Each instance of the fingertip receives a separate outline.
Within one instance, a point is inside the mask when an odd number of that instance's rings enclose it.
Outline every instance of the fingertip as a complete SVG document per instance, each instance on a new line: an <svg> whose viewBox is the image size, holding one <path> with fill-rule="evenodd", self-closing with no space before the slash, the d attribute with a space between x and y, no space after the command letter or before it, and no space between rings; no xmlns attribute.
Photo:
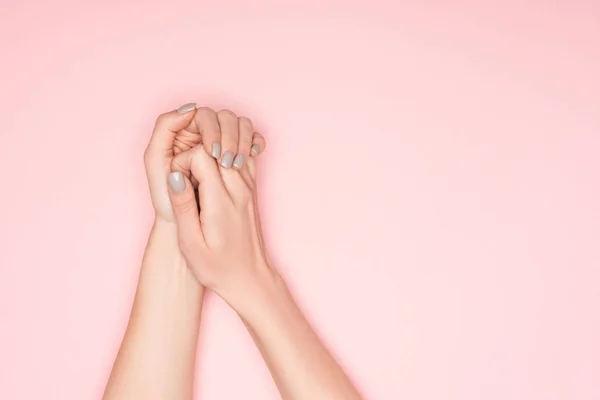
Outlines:
<svg viewBox="0 0 600 400"><path fill-rule="evenodd" d="M177 113L182 114L186 114L193 110L195 110L197 107L196 103L186 103L178 108L176 111Z"/></svg>
<svg viewBox="0 0 600 400"><path fill-rule="evenodd" d="M213 158L218 160L221 156L222 151L221 148L221 143L218 141L214 141L211 143L206 143L205 147L207 154L211 155Z"/></svg>
<svg viewBox="0 0 600 400"><path fill-rule="evenodd" d="M217 112L217 117L220 129L220 141L222 148L222 152L220 162L220 166L226 169L232 168L233 160L238 151L239 134L238 119L236 114L229 110L225 109Z"/></svg>
<svg viewBox="0 0 600 400"><path fill-rule="evenodd" d="M218 160L221 156L222 152L220 128L216 112L210 108L206 107L199 107L196 112L195 119L196 126L202 137L203 147L207 154Z"/></svg>
<svg viewBox="0 0 600 400"><path fill-rule="evenodd" d="M179 171L169 173L168 178L169 195L174 214L180 231L191 227L195 229L197 224L199 227L198 218L199 209L197 197L193 185L187 176L183 173Z"/></svg>
<svg viewBox="0 0 600 400"><path fill-rule="evenodd" d="M242 169L245 164L246 160L246 156L245 154L240 152L235 156L233 160L232 167L237 170L242 170Z"/></svg>
<svg viewBox="0 0 600 400"><path fill-rule="evenodd" d="M187 180L184 174L179 171L169 173L168 179L169 187L171 192L177 194L183 192L188 184Z"/></svg>
<svg viewBox="0 0 600 400"><path fill-rule="evenodd" d="M179 131L188 127L193 120L195 113L190 111L195 110L195 104L194 108L185 113L181 113L176 110L164 113L159 115L156 121L151 140L158 141L161 146L171 145L175 134ZM185 105L181 107L187 106Z"/></svg>
<svg viewBox="0 0 600 400"><path fill-rule="evenodd" d="M249 154L253 157L257 156L263 152L265 148L266 144L266 140L265 139L260 133L256 132L254 132L253 136L251 149Z"/></svg>

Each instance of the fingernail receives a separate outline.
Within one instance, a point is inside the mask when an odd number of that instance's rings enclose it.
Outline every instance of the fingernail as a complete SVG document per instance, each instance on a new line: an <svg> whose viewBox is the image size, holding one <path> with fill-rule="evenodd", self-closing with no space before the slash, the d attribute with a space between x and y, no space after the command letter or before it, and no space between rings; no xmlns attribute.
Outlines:
<svg viewBox="0 0 600 400"><path fill-rule="evenodd" d="M233 165L236 169L240 169L243 167L245 159L245 155L241 153L238 153L235 157L233 161Z"/></svg>
<svg viewBox="0 0 600 400"><path fill-rule="evenodd" d="M219 142L215 142L212 144L211 155L216 159L218 159L220 157L221 153L221 145Z"/></svg>
<svg viewBox="0 0 600 400"><path fill-rule="evenodd" d="M168 181L172 191L176 193L181 192L185 189L185 181L182 173L180 172L174 172L169 174Z"/></svg>
<svg viewBox="0 0 600 400"><path fill-rule="evenodd" d="M251 148L251 152L255 155L256 155L260 152L260 148L258 144L253 144Z"/></svg>
<svg viewBox="0 0 600 400"><path fill-rule="evenodd" d="M228 151L224 153L222 158L221 161L221 166L225 168L229 168L232 166L234 157L233 153L230 151Z"/></svg>
<svg viewBox="0 0 600 400"><path fill-rule="evenodd" d="M185 114L195 109L196 107L196 103L188 103L183 105L177 109L177 112L181 114Z"/></svg>

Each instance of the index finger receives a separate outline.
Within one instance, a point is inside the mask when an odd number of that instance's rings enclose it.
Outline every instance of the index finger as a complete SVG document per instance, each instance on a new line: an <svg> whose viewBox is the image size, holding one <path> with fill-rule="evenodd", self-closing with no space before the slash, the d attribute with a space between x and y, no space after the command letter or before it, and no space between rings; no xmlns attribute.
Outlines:
<svg viewBox="0 0 600 400"><path fill-rule="evenodd" d="M182 106L176 110L161 114L156 121L154 129L146 151L147 156L164 156L165 152L173 149L174 140L177 132L187 127L194 118L196 107L196 103L189 103Z"/></svg>
<svg viewBox="0 0 600 400"><path fill-rule="evenodd" d="M197 109L195 117L195 122L202 137L203 146L207 154L210 154L214 159L219 159L221 155L221 137L219 125L216 112L208 107L202 107Z"/></svg>

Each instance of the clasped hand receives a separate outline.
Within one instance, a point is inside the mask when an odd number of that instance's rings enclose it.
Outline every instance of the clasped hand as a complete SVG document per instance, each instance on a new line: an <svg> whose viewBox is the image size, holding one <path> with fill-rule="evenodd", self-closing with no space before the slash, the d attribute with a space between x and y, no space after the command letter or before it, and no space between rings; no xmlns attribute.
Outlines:
<svg viewBox="0 0 600 400"><path fill-rule="evenodd" d="M252 122L247 118L238 116L227 110L216 112L208 108L198 108L193 104L187 104L175 111L163 114L158 119L151 139L145 154L145 162L156 218L176 225L179 246L182 254L194 275L201 284L214 291L236 310L244 304L244 299L263 276L276 274L268 265L262 238L256 201L256 157L265 147L264 137L254 131Z"/></svg>
<svg viewBox="0 0 600 400"><path fill-rule="evenodd" d="M218 112L188 103L175 111L163 114L158 119L145 155L146 170L156 219L145 253L129 323L105 392L105 400L192 399L194 366L204 288L212 289L240 316L264 359L284 400L330 399L335 400L360 400L361 396L310 326L281 277L269 263L262 237L256 199L257 157L265 147L265 139L254 131L251 121L226 110Z"/></svg>

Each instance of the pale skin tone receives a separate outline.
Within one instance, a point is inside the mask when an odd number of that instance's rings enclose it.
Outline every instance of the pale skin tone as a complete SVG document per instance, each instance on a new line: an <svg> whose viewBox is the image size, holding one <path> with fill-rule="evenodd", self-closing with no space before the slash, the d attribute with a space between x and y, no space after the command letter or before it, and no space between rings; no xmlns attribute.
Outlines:
<svg viewBox="0 0 600 400"><path fill-rule="evenodd" d="M229 111L219 111L189 106L159 117L145 156L148 179L156 216L142 265L138 287L129 324L106 389L104 399L193 399L194 360L204 291L211 290L221 297L242 319L265 361L284 400L312 400L319 399L360 400L361 396L338 364L321 342L296 304L281 276L269 261L261 231L256 199L256 157L265 147L264 138L253 130L252 122ZM220 152L216 154L214 142L220 143Z"/></svg>

